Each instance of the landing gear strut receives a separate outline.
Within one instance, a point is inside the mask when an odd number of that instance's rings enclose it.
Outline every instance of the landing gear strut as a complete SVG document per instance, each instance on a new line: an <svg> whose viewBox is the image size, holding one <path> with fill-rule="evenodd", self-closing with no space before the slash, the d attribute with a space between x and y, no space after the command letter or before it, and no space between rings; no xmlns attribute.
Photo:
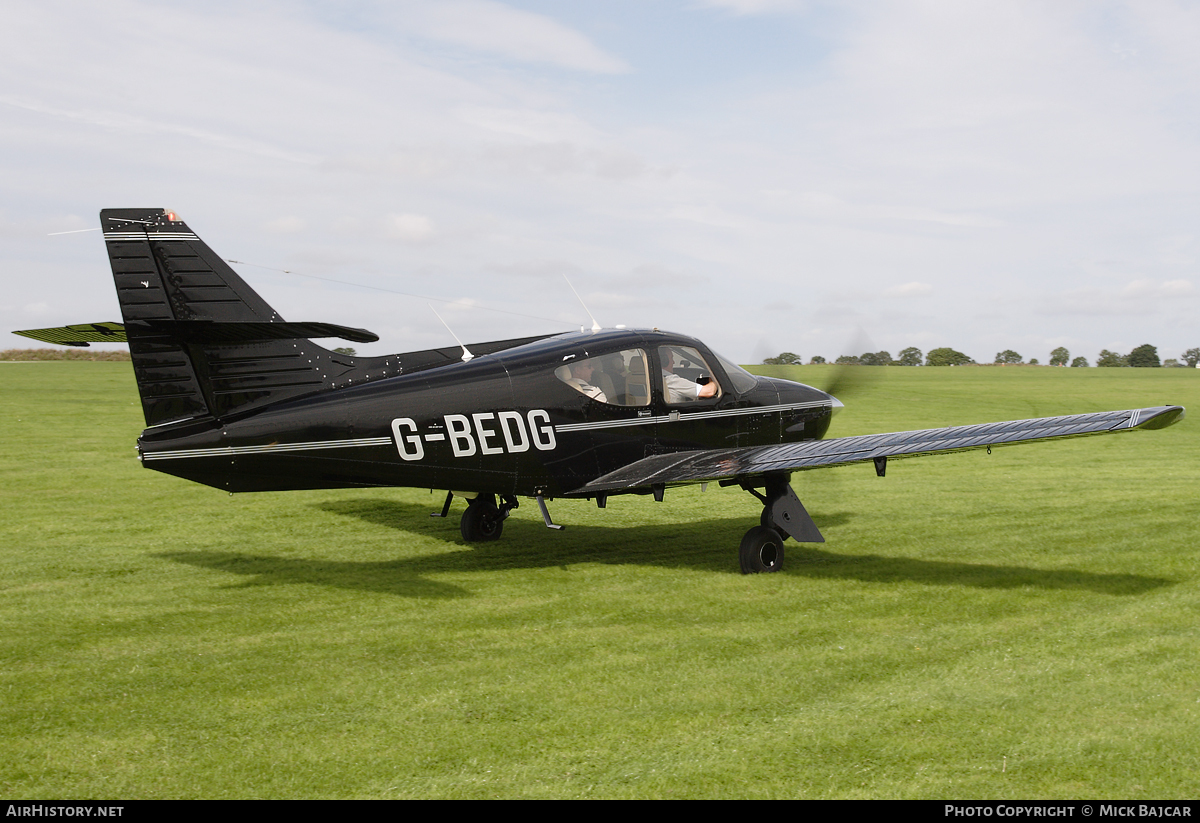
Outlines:
<svg viewBox="0 0 1200 823"><path fill-rule="evenodd" d="M773 474L757 479L740 480L741 486L763 502L764 506L760 519L760 525L749 530L743 538L739 547L739 559L743 574L779 571L782 567L784 555L783 542L790 537L800 542L825 542L823 537L790 486L790 477L787 473ZM756 491L756 486L765 486L764 493Z"/></svg>
<svg viewBox="0 0 1200 823"><path fill-rule="evenodd" d="M511 510L518 507L518 502L514 497L504 496L500 505L497 505L495 494L481 494L469 500L460 522L460 531L463 539L468 542L490 541L501 538L504 522Z"/></svg>

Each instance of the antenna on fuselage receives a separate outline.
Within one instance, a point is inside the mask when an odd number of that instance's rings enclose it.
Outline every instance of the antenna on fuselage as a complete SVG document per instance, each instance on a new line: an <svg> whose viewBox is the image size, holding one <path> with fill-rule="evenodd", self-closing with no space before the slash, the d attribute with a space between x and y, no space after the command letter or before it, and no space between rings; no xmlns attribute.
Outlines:
<svg viewBox="0 0 1200 823"><path fill-rule="evenodd" d="M432 306L431 304L427 304L429 307L451 334L462 349L463 353L461 359L464 363L470 361L474 356L461 341L441 316Z"/></svg>
<svg viewBox="0 0 1200 823"><path fill-rule="evenodd" d="M564 279L584 308L593 322L591 331L596 332L601 331L601 327L596 320L579 294L574 288L570 281L564 273L563 275Z"/></svg>

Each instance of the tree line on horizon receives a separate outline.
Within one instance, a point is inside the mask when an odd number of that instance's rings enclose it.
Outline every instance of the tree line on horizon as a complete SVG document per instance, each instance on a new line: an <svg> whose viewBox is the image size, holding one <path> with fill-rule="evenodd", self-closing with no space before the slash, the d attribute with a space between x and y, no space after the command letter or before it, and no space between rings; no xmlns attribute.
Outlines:
<svg viewBox="0 0 1200 823"><path fill-rule="evenodd" d="M861 355L844 355L837 358L834 364L888 366L936 366L981 365L965 354L948 347L935 348L924 355L917 347L909 347L902 350L895 360L888 351L868 352ZM1103 349L1096 360L1096 367L1196 367L1200 360L1200 347L1189 348L1177 359L1160 360L1156 346L1144 344L1123 355ZM1063 367L1090 367L1089 361L1080 355L1072 359L1067 348L1058 346L1050 354L1048 365ZM997 353L992 365L1040 365L1039 359L1033 358L1026 362L1018 352L1009 349ZM803 365L800 355L786 351L763 360L763 365ZM809 361L809 365L829 363L823 356L814 356Z"/></svg>

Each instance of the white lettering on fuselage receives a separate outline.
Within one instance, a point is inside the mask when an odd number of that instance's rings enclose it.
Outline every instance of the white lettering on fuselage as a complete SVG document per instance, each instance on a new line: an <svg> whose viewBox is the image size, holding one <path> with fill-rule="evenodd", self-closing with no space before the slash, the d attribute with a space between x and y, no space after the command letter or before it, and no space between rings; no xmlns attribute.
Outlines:
<svg viewBox="0 0 1200 823"><path fill-rule="evenodd" d="M556 446L555 432L546 410L534 409L524 415L515 411L475 413L469 417L460 414L444 415L444 430L422 434L416 421L411 418L396 418L391 423L394 440L400 457L406 461L417 461L425 458L425 444L449 440L453 456L457 458L484 455L513 454L528 451L531 447L541 450L553 450Z"/></svg>
<svg viewBox="0 0 1200 823"><path fill-rule="evenodd" d="M524 419L519 412L511 411L503 411L498 413L501 428L506 444L506 450L510 453L516 453L528 451L530 447L530 443L525 425ZM553 437L553 429L551 429L551 437Z"/></svg>
<svg viewBox="0 0 1200 823"><path fill-rule="evenodd" d="M393 434L400 456L407 461L423 459L424 451L421 439L417 434L402 434L402 427L409 427L412 432L417 432L417 426L411 418L399 418L393 420L391 424Z"/></svg>

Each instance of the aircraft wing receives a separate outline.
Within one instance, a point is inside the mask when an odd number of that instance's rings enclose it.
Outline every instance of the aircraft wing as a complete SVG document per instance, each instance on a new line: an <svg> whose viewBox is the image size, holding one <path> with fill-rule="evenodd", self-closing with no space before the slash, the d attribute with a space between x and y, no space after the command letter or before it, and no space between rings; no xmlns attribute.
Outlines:
<svg viewBox="0 0 1200 823"><path fill-rule="evenodd" d="M573 491L570 496L586 496L596 493L617 492L664 485L679 485L725 480L875 461L877 469L881 474L887 459L947 453L1026 442L1163 428L1184 417L1182 406L1159 406L1155 407L902 432L867 435L777 445L690 451L650 456L601 477Z"/></svg>

